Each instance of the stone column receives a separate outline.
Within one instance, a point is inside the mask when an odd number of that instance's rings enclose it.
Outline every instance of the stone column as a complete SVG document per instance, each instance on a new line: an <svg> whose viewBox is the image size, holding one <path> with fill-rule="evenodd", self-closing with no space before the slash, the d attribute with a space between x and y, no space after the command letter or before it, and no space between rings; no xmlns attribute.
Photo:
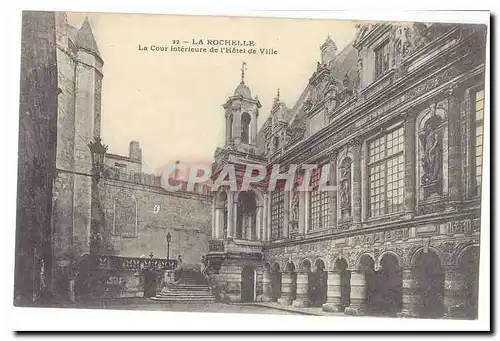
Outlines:
<svg viewBox="0 0 500 341"><path fill-rule="evenodd" d="M262 227L261 240L263 241L267 241L267 235L268 217L268 213L269 215L268 208L268 196L266 192L264 195L264 205L262 211L263 211L262 218Z"/></svg>
<svg viewBox="0 0 500 341"><path fill-rule="evenodd" d="M298 228L298 232L301 236L305 234L306 224L305 220L306 214L306 201L307 195L306 197L307 192L301 191L299 191L299 215Z"/></svg>
<svg viewBox="0 0 500 341"><path fill-rule="evenodd" d="M358 270L351 270L351 295L350 306L345 308L345 315L364 315L366 311L367 300L366 297L366 276L364 271Z"/></svg>
<svg viewBox="0 0 500 341"><path fill-rule="evenodd" d="M445 271L444 296L444 312L446 317L456 318L459 317L466 317L465 310L465 283L463 274L460 273L459 269L453 268L446 268Z"/></svg>
<svg viewBox="0 0 500 341"><path fill-rule="evenodd" d="M324 311L335 312L340 312L344 310L341 304L341 273L338 271L328 271L328 282L327 299L327 303L323 304L322 308Z"/></svg>
<svg viewBox="0 0 500 341"><path fill-rule="evenodd" d="M236 226L236 218L237 202L234 201L233 193L232 192L228 192L227 201L228 208L227 213L228 211L227 224L227 238L233 238L234 236L234 230Z"/></svg>
<svg viewBox="0 0 500 341"><path fill-rule="evenodd" d="M262 300L265 302L271 302L272 300L272 282L270 270L265 269L263 272L262 282L263 288L263 293Z"/></svg>
<svg viewBox="0 0 500 341"><path fill-rule="evenodd" d="M257 206L256 211L256 238L257 240L261 240L261 236L262 222L262 216L263 206Z"/></svg>
<svg viewBox="0 0 500 341"><path fill-rule="evenodd" d="M215 201L215 197L212 204L212 238L216 238L216 231L215 233L217 226L217 211Z"/></svg>
<svg viewBox="0 0 500 341"><path fill-rule="evenodd" d="M233 122L232 137L233 141L237 144L241 141L241 109L239 108L233 108Z"/></svg>
<svg viewBox="0 0 500 341"><path fill-rule="evenodd" d="M290 191L285 190L284 193L284 211L283 232L283 237L288 239L289 235L289 224L290 218L289 220L290 214L290 196L292 192Z"/></svg>
<svg viewBox="0 0 500 341"><path fill-rule="evenodd" d="M226 121L226 144L229 144L231 141L232 134L231 117L230 113L226 113L226 117L225 115Z"/></svg>
<svg viewBox="0 0 500 341"><path fill-rule="evenodd" d="M293 307L307 307L310 305L309 294L309 272L298 272L296 282L296 298L293 302Z"/></svg>
<svg viewBox="0 0 500 341"><path fill-rule="evenodd" d="M460 104L463 93L461 89L454 88L447 91L449 96L448 116L448 179L449 189L448 191L450 204L453 208L462 200L461 162L461 150L460 141L461 137L460 133L461 129L460 122Z"/></svg>
<svg viewBox="0 0 500 341"><path fill-rule="evenodd" d="M417 317L419 314L420 303L421 301L418 293L419 285L417 280L413 274L412 269L408 268L404 268L402 275L402 311L397 316L404 317Z"/></svg>
<svg viewBox="0 0 500 341"><path fill-rule="evenodd" d="M404 198L404 209L406 214L411 217L414 215L415 211L416 175L416 115L411 111L405 114L404 132L405 147L405 165Z"/></svg>
<svg viewBox="0 0 500 341"><path fill-rule="evenodd" d="M278 300L278 304L279 303L283 305L291 305L293 300L293 288L295 284L293 280L293 273L289 271L284 271L282 272L281 281L281 296Z"/></svg>
<svg viewBox="0 0 500 341"><path fill-rule="evenodd" d="M255 144L256 144L256 139L258 131L257 126L258 114L256 111L252 116L251 124L250 139L250 143Z"/></svg>
<svg viewBox="0 0 500 341"><path fill-rule="evenodd" d="M267 198L267 223L266 236L266 240L269 241L271 240L271 231L272 227L271 218L271 193L268 193Z"/></svg>
<svg viewBox="0 0 500 341"><path fill-rule="evenodd" d="M330 221L330 225L333 229L337 227L337 187L336 189L337 183L337 153L333 152L330 156L329 160L330 162L330 173L328 179L330 187L334 185L335 189L329 192L329 205Z"/></svg>
<svg viewBox="0 0 500 341"><path fill-rule="evenodd" d="M354 224L361 224L361 201L362 197L361 174L361 147L362 143L360 139L356 139L352 142L351 146L353 157L353 163L352 186L353 195L352 202L352 216Z"/></svg>

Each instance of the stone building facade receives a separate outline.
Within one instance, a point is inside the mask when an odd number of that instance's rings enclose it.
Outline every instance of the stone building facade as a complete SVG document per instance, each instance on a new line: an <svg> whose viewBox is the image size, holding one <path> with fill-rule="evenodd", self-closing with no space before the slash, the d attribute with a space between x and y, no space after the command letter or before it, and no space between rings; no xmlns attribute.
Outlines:
<svg viewBox="0 0 500 341"><path fill-rule="evenodd" d="M221 187L213 199L212 235L208 256L213 284L232 301L277 301L285 305L321 307L325 310L357 315L365 314L431 317L477 318L483 129L486 27L479 25L407 23L358 24L356 39L340 52L330 36L321 47L321 60L298 101L290 108L276 95L269 117L259 131L255 130L260 103L243 80L223 107L226 119L226 144L215 151L214 180L228 163L233 165L239 183L246 166L256 164L270 169L279 163L282 174L290 170L290 165L315 165L308 180L305 173L297 175L291 192L279 184L274 191L267 191L267 178L244 192ZM306 192L295 190L305 180L313 189ZM332 187L322 192L318 184L324 177Z"/></svg>

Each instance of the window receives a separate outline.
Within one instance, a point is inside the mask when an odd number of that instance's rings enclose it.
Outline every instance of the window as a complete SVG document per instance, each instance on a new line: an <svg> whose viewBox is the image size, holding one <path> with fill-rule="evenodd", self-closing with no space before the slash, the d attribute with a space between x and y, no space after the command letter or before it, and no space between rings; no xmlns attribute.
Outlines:
<svg viewBox="0 0 500 341"><path fill-rule="evenodd" d="M375 49L375 77L376 79L383 75L384 74L389 70L389 45L387 40Z"/></svg>
<svg viewBox="0 0 500 341"><path fill-rule="evenodd" d="M244 112L241 118L242 129L241 136L241 141L244 143L249 143L249 133L250 127L251 117L248 113Z"/></svg>
<svg viewBox="0 0 500 341"><path fill-rule="evenodd" d="M310 205L310 210L309 215L310 219L309 224L309 229L314 230L328 227L329 219L329 201L328 192L323 190L323 191L320 190L319 185L321 179L323 168L315 168L312 173L311 180Z"/></svg>
<svg viewBox="0 0 500 341"><path fill-rule="evenodd" d="M271 196L271 239L277 239L283 236L284 212L284 184L278 184L275 190Z"/></svg>
<svg viewBox="0 0 500 341"><path fill-rule="evenodd" d="M384 135L375 139L369 143L369 161L368 165L369 187L369 213L370 217L375 217L396 212L403 210L404 170L404 129L401 127L387 133Z"/></svg>
<svg viewBox="0 0 500 341"><path fill-rule="evenodd" d="M475 143L474 156L474 195L481 195L482 175L482 167L483 145L483 128L484 106L484 91L483 89L476 92L474 98L474 121L475 135L474 139Z"/></svg>

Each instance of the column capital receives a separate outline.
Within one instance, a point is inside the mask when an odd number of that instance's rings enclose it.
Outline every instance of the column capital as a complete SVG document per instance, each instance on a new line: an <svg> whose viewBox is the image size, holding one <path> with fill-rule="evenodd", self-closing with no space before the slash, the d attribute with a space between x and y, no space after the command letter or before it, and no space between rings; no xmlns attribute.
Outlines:
<svg viewBox="0 0 500 341"><path fill-rule="evenodd" d="M348 147L354 151L355 152L359 152L361 149L362 144L363 140L362 138L358 136L359 137L355 137L348 143Z"/></svg>
<svg viewBox="0 0 500 341"><path fill-rule="evenodd" d="M401 112L401 117L404 119L405 123L406 124L411 123L415 123L418 112L415 108L410 108L405 111Z"/></svg>
<svg viewBox="0 0 500 341"><path fill-rule="evenodd" d="M446 88L445 88L443 92L444 92L445 96L456 99L462 96L465 91L465 87L462 85L453 84Z"/></svg>
<svg viewBox="0 0 500 341"><path fill-rule="evenodd" d="M337 160L338 156L338 152L336 149L335 151L331 151L328 155L328 159L330 163L335 163Z"/></svg>

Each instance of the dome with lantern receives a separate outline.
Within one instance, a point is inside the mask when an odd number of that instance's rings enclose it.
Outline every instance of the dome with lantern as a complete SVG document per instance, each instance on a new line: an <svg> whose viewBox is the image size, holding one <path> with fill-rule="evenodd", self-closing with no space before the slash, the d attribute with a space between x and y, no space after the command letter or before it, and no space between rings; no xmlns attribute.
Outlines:
<svg viewBox="0 0 500 341"><path fill-rule="evenodd" d="M234 92L234 96L241 96L245 98L251 99L251 91L249 87L242 81L235 90Z"/></svg>

